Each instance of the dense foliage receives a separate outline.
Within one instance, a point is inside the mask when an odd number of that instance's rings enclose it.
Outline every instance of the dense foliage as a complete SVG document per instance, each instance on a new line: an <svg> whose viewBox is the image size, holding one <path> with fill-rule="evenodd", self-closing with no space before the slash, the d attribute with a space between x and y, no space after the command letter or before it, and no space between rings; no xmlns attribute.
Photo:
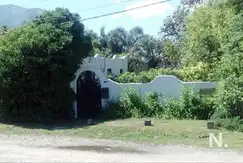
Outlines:
<svg viewBox="0 0 243 163"><path fill-rule="evenodd" d="M217 119L218 125L231 129L242 130L243 105L243 8L243 0L182 0L178 8L169 16L165 19L160 31L160 37L154 37L147 34L138 26L128 31L122 27L118 27L106 33L105 27L101 28L99 35L90 30L84 30L84 26L79 21L79 16L71 13L67 10L61 9L54 11L46 12L32 22L16 29L0 28L0 77L2 81L0 85L0 116L6 119L5 114L31 120L44 120L71 114L71 103L72 95L69 84L76 69L83 57L87 56L94 46L92 54L99 53L107 57L115 55L129 55L129 71L119 76L110 76L114 80L121 83L134 82L144 83L149 82L159 75L174 75L183 81L217 81L218 85L216 91L212 96L203 98L199 95L185 90L180 100L171 99L163 100L162 95L151 93L142 98L135 90L129 90L122 95L118 103L110 105L110 110L115 117L150 117L200 119L208 119L214 110L213 118Z"/></svg>
<svg viewBox="0 0 243 163"><path fill-rule="evenodd" d="M212 114L213 114L214 110L211 103L208 99L200 97L199 92L196 92L191 89L187 88L183 88L181 92L181 99L176 99L172 97L167 97L155 92L148 92L145 96L141 96L135 89L129 88L120 96L118 103L111 103L107 112L106 113L109 118L129 118L133 117L138 118L156 118L175 119L173 118L180 119L198 119L205 120L209 119Z"/></svg>
<svg viewBox="0 0 243 163"><path fill-rule="evenodd" d="M216 119L218 126L242 131L243 105L243 49L242 51L243 39L243 2L240 0L205 0L201 1L193 0L182 0L181 4L172 15L167 18L161 28L162 41L160 39L162 50L159 55L161 59L157 65L156 69L147 70L139 73L129 72L117 77L112 77L115 81L124 83L129 82L149 82L159 75L174 75L184 81L217 81L218 85L216 90L212 97L206 99L209 103L205 107L216 111L212 117ZM190 116L184 116L187 108L192 108L191 104L184 108L180 107L180 102L171 101L166 104L172 109L170 113L176 117L192 118ZM160 64L165 65L163 68L158 68ZM194 111L190 112L195 116L197 116ZM183 112L176 108L183 108ZM169 61L173 64L164 64ZM203 114L204 110L199 110Z"/></svg>
<svg viewBox="0 0 243 163"><path fill-rule="evenodd" d="M129 72L124 73L124 74L117 76L111 76L110 78L115 81L119 83L146 83L150 82L160 75L173 75L183 81L213 81L215 80L213 74L209 72L211 71L208 65L201 62L200 62L196 64L198 65L193 65L185 66L179 69L164 68L154 69L150 69L147 71L143 71L139 73Z"/></svg>
<svg viewBox="0 0 243 163"><path fill-rule="evenodd" d="M46 12L32 22L21 27L9 31L4 35L0 35L0 77L2 81L0 84L0 110L1 120L8 120L12 119L16 120L35 121L42 121L51 120L59 118L68 118L72 113L73 92L70 88L69 84L83 57L86 57L91 49L90 41L84 34L84 27L79 20L79 16L71 13L66 9L57 9L54 11L50 11Z"/></svg>

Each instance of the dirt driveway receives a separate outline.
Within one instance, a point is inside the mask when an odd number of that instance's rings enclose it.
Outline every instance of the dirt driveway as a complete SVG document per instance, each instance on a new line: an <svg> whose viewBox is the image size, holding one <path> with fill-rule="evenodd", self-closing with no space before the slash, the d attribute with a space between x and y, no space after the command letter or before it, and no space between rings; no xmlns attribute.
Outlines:
<svg viewBox="0 0 243 163"><path fill-rule="evenodd" d="M146 144L137 144L129 142L114 141L108 140L92 140L75 137L46 136L30 136L0 135L0 162L72 162L164 162L187 162L191 161L204 162L243 162L243 152L227 150L223 150L197 149L192 147L176 146L166 146L158 145L158 146Z"/></svg>

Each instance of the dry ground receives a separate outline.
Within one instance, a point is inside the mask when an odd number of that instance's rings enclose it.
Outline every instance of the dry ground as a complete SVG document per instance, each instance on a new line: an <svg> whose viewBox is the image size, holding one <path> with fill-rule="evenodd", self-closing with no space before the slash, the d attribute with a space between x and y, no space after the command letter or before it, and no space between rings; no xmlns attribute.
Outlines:
<svg viewBox="0 0 243 163"><path fill-rule="evenodd" d="M211 162L218 161L216 162L228 161L232 162L243 161L243 133L227 131L222 129L216 130L210 130L206 129L206 121L153 120L155 126L147 127L143 126L143 119L126 119L128 120L102 121L96 121L97 124L93 126L86 126L79 122L67 125L61 124L49 126L26 124L10 125L0 124L0 161L23 162L44 161L95 162L129 162L133 161L138 162L159 161L186 162L190 161ZM229 145L228 149L222 148L209 149L209 138L206 136L210 133L214 133L216 137L219 132L223 133L223 143Z"/></svg>

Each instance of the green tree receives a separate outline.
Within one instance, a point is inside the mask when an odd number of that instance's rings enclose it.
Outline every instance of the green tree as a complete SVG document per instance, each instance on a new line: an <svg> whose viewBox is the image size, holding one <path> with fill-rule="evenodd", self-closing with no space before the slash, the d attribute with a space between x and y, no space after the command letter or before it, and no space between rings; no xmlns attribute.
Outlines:
<svg viewBox="0 0 243 163"><path fill-rule="evenodd" d="M157 67L159 62L160 62L160 56L162 51L162 47L159 45L161 45L157 39L149 35L144 35L138 40L136 42L132 48L130 50L130 54L129 52L130 57L135 58L144 58L148 63L148 68L153 68Z"/></svg>
<svg viewBox="0 0 243 163"><path fill-rule="evenodd" d="M25 121L29 120L40 121L53 120L57 118L69 118L72 113L72 103L74 96L69 84L73 79L73 75L84 57L88 56L92 48L91 42L89 37L85 35L84 26L80 23L78 15L70 13L67 9L57 9L54 11L50 11L46 12L32 22L8 32L4 37L0 35L0 77L2 81L0 85L0 111L2 120L11 119L8 117Z"/></svg>
<svg viewBox="0 0 243 163"><path fill-rule="evenodd" d="M170 39L173 43L177 42L176 43L180 42L182 37L186 34L187 29L186 24L187 26L187 18L191 12L198 4L203 3L203 0L182 0L180 4L177 8L173 13L173 14L169 16L163 21L163 25L161 28L160 32L163 37L167 39Z"/></svg>
<svg viewBox="0 0 243 163"><path fill-rule="evenodd" d="M144 33L143 28L142 28L138 26L133 28L128 32L128 44L129 48L132 48L136 42L144 36Z"/></svg>
<svg viewBox="0 0 243 163"><path fill-rule="evenodd" d="M241 13L243 10L243 1L241 0L227 0L227 4L228 4L234 8L236 13Z"/></svg>
<svg viewBox="0 0 243 163"><path fill-rule="evenodd" d="M110 50L112 54L119 54L124 53L127 49L128 44L127 41L127 36L128 36L127 32L124 28L120 27L119 27L112 30L108 33L108 47Z"/></svg>
<svg viewBox="0 0 243 163"><path fill-rule="evenodd" d="M230 26L226 34L226 38L222 46L224 53L218 65L217 64L216 74L220 82L219 82L215 96L215 102L218 110L222 112L229 117L240 116L238 117L243 118L243 74L243 32L242 28L243 24L243 19L241 14L237 14L231 18Z"/></svg>
<svg viewBox="0 0 243 163"><path fill-rule="evenodd" d="M234 15L231 9L226 6L223 2L219 2L212 5L205 5L201 7L197 8L189 18L187 28L187 47L186 54L183 59L184 64L191 63L203 62L208 63L214 67L220 60L223 54L222 45L227 38L226 34L230 25L231 20Z"/></svg>
<svg viewBox="0 0 243 163"><path fill-rule="evenodd" d="M106 49L107 51L108 45L108 38L105 32L105 27L103 27L105 26L101 27L100 31L99 42L99 49L104 52Z"/></svg>
<svg viewBox="0 0 243 163"><path fill-rule="evenodd" d="M163 45L163 59L165 63L166 67L172 67L174 68L179 66L180 62L180 50L178 46L175 45L177 44L173 44L173 42L167 39L168 40L164 40Z"/></svg>
<svg viewBox="0 0 243 163"><path fill-rule="evenodd" d="M4 26L0 27L0 35L2 35L6 34L8 30L9 30L7 26Z"/></svg>
<svg viewBox="0 0 243 163"><path fill-rule="evenodd" d="M227 33L227 38L228 38L223 45L224 55L223 55L219 65L217 67L217 73L220 79L225 79L230 75L234 74L237 78L241 77L243 74L243 63L242 65L243 59L243 32L242 27L243 23L243 19L241 15L236 15L238 16L233 17L231 21L231 25Z"/></svg>

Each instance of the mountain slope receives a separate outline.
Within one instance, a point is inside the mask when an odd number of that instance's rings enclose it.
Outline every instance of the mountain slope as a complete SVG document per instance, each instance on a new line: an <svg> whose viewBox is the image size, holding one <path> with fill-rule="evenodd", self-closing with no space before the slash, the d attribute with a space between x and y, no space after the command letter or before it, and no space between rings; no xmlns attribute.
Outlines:
<svg viewBox="0 0 243 163"><path fill-rule="evenodd" d="M39 15L44 12L44 10L36 8L31 9L27 9L19 6L11 5L0 5L0 26L16 27L17 26L23 25L25 21L30 21L34 19L37 15Z"/></svg>

